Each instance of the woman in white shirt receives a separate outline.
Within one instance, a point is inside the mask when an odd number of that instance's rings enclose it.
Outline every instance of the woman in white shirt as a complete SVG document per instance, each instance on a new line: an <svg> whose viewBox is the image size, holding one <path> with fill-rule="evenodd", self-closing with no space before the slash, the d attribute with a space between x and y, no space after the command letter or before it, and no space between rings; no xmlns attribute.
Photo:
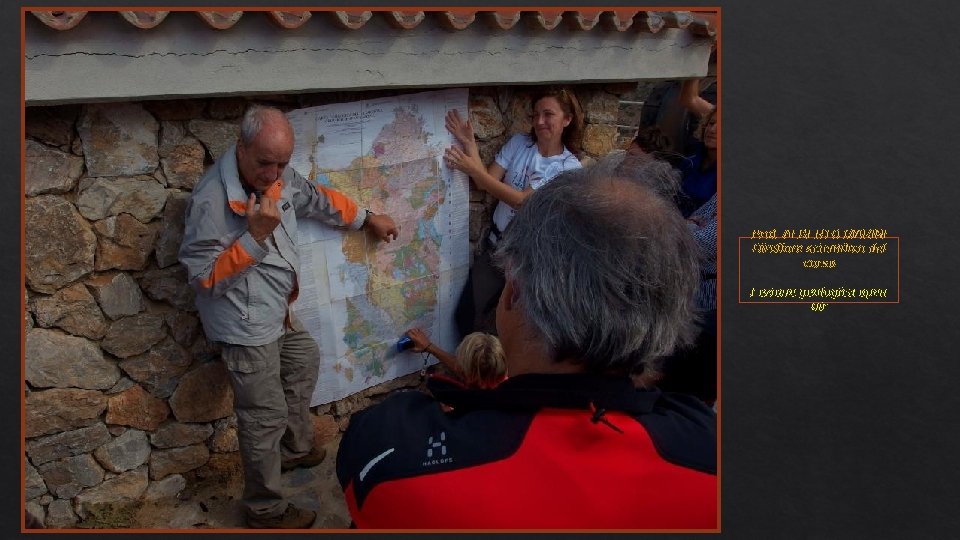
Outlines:
<svg viewBox="0 0 960 540"><path fill-rule="evenodd" d="M457 308L457 323L462 336L475 330L496 334L494 317L495 307L504 284L503 273L490 262L490 255L502 232L513 218L515 211L533 191L544 185L565 170L581 168L581 164L576 155L581 151L583 134L583 111L573 91L562 88L556 89L550 88L537 93L532 98L531 132L515 134L500 150L491 164L484 168L472 127L455 109L446 116L446 127L463 147L453 146L446 150L444 158L448 165L469 175L479 188L493 195L499 202L494 212L489 234L481 241L487 244L475 260L468 282Z"/></svg>

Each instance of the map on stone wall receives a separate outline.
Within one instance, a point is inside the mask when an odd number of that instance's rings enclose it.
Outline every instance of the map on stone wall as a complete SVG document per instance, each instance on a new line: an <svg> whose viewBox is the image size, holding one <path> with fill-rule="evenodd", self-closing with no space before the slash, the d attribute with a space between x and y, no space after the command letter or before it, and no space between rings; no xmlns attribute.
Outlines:
<svg viewBox="0 0 960 540"><path fill-rule="evenodd" d="M468 227L469 191L467 175L449 169L442 163L443 150L453 142L443 123L448 110L467 111L467 89L450 89L299 109L287 113L296 133L296 144L290 165L309 180L339 190L376 213L388 213L400 227L399 239L389 243L375 242L362 231L344 231L301 219L298 242L301 256L300 293L292 309L321 348L320 376L310 405L332 402L376 384L419 370L424 365L420 353L397 352L395 344L407 328L417 326L426 330L432 341L453 352L458 342L452 314L467 276L469 261Z"/></svg>

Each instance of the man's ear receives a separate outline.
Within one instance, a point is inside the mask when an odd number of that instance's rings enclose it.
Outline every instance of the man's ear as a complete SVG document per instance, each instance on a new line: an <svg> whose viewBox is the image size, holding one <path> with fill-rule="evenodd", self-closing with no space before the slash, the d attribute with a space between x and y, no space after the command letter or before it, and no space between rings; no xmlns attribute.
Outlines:
<svg viewBox="0 0 960 540"><path fill-rule="evenodd" d="M507 279L503 290L501 294L501 301L505 310L512 311L516 309L516 305L519 300L519 292L514 283L514 279Z"/></svg>

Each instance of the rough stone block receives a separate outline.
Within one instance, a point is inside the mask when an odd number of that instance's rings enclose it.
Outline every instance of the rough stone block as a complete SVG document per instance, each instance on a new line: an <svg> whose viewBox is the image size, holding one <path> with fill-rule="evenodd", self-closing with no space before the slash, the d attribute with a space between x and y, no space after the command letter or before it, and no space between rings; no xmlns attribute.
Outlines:
<svg viewBox="0 0 960 540"><path fill-rule="evenodd" d="M53 500L47 508L47 518L45 524L47 528L62 529L66 529L75 527L79 520L69 500Z"/></svg>
<svg viewBox="0 0 960 540"><path fill-rule="evenodd" d="M26 452L32 463L37 466L58 459L90 452L111 440L110 434L104 424L99 423L92 426L33 439L26 442Z"/></svg>
<svg viewBox="0 0 960 540"><path fill-rule="evenodd" d="M143 497L147 501L155 501L163 499L173 499L186 488L186 481L184 477L178 474L174 474L161 480L150 482Z"/></svg>
<svg viewBox="0 0 960 540"><path fill-rule="evenodd" d="M166 336L163 326L163 317L157 314L143 313L137 315L121 318L111 324L101 345L104 350L120 358L127 358L145 352Z"/></svg>
<svg viewBox="0 0 960 540"><path fill-rule="evenodd" d="M30 500L42 496L48 492L47 487L42 477L35 467L28 461L24 459L25 469L25 499Z"/></svg>
<svg viewBox="0 0 960 540"><path fill-rule="evenodd" d="M163 340L149 349L146 353L128 358L119 363L119 367L132 379L138 382L153 396L164 399L169 397L175 390L180 376L189 368L192 359L188 352L167 335Z"/></svg>
<svg viewBox="0 0 960 540"><path fill-rule="evenodd" d="M201 141L206 148L211 159L215 161L234 143L239 135L239 122L233 121L224 121L195 119L188 122L188 129L195 137Z"/></svg>
<svg viewBox="0 0 960 540"><path fill-rule="evenodd" d="M72 334L96 340L102 338L107 328L107 323L93 296L82 284L78 283L58 291L51 296L35 300L33 312L36 316L36 322L39 326L47 328L56 326Z"/></svg>
<svg viewBox="0 0 960 540"><path fill-rule="evenodd" d="M115 507L138 502L146 490L148 483L147 467L142 466L136 470L127 472L106 480L98 486L90 488L80 493L75 500L77 512L81 518L85 519L105 506Z"/></svg>
<svg viewBox="0 0 960 540"><path fill-rule="evenodd" d="M25 143L25 195L30 197L42 194L58 194L70 192L75 188L83 170L83 158L51 148L29 139Z"/></svg>
<svg viewBox="0 0 960 540"><path fill-rule="evenodd" d="M156 239L160 229L160 222L144 224L128 214L115 215L94 223L94 227L99 239L96 254L95 269L99 271L114 269L127 270L140 270L145 267L149 256L153 251Z"/></svg>
<svg viewBox="0 0 960 540"><path fill-rule="evenodd" d="M39 527L40 524L44 524L46 520L46 511L44 507L36 501L30 501L25 504L24 510L25 511L28 528L35 527Z"/></svg>
<svg viewBox="0 0 960 540"><path fill-rule="evenodd" d="M156 450L151 454L149 467L151 480L159 480L173 474L182 473L195 469L207 463L210 457L208 448L203 444L192 445L192 446L162 450Z"/></svg>
<svg viewBox="0 0 960 540"><path fill-rule="evenodd" d="M27 333L25 347L26 380L36 388L58 387L56 388L107 389L114 385L121 376L120 371L116 364L104 358L100 348L94 343L86 339L63 334L58 331L35 328Z"/></svg>
<svg viewBox="0 0 960 540"><path fill-rule="evenodd" d="M145 432L135 429L128 429L108 443L95 450L94 456L103 467L111 472L118 473L134 469L144 464L149 457L151 449Z"/></svg>
<svg viewBox="0 0 960 540"><path fill-rule="evenodd" d="M159 238L156 244L155 255L158 267L165 268L178 263L177 256L183 238L185 213L190 194L188 193L171 192L164 209Z"/></svg>
<svg viewBox="0 0 960 540"><path fill-rule="evenodd" d="M53 146L70 148L73 141L74 132L73 127L80 110L78 105L66 105L62 106L43 106L25 107L25 129L26 135Z"/></svg>
<svg viewBox="0 0 960 540"><path fill-rule="evenodd" d="M124 425L147 431L153 431L169 416L170 410L166 402L150 395L140 385L136 385L131 388L109 398L106 419L107 424Z"/></svg>
<svg viewBox="0 0 960 540"><path fill-rule="evenodd" d="M40 465L38 469L44 480L49 490L61 499L69 499L75 496L84 488L98 485L104 479L104 471L89 453L57 460Z"/></svg>
<svg viewBox="0 0 960 540"><path fill-rule="evenodd" d="M158 136L159 124L154 117L139 105L132 103L96 103L84 105L76 128L81 140L88 171L91 176L128 176L152 172L158 165Z"/></svg>
<svg viewBox="0 0 960 540"><path fill-rule="evenodd" d="M581 105L583 109L586 123L591 124L616 124L619 110L619 101L616 96L601 90L594 90L579 93L582 98Z"/></svg>
<svg viewBox="0 0 960 540"><path fill-rule="evenodd" d="M43 293L52 294L65 285L79 279L93 270L97 239L92 228L71 203L56 195L42 195L27 199L24 207L25 225L25 271L27 283L32 289Z"/></svg>
<svg viewBox="0 0 960 540"><path fill-rule="evenodd" d="M142 223L147 223L159 216L169 195L167 190L152 176L143 175L134 177L104 177L85 179L80 183L80 193L76 203L79 211L87 220L96 221L126 213L131 215Z"/></svg>
<svg viewBox="0 0 960 540"><path fill-rule="evenodd" d="M614 150L617 136L617 128L612 125L588 124L585 129L584 142L583 146L586 153L591 156L597 158L604 156Z"/></svg>
<svg viewBox="0 0 960 540"><path fill-rule="evenodd" d="M151 299L167 302L178 309L185 311L196 311L194 300L194 292L187 282L186 273L182 266L178 264L166 268L146 271L140 279L141 288Z"/></svg>
<svg viewBox="0 0 960 540"><path fill-rule="evenodd" d="M29 438L88 426L96 422L102 412L106 409L107 399L100 391L69 388L32 392L25 400L25 436Z"/></svg>
<svg viewBox="0 0 960 540"><path fill-rule="evenodd" d="M189 313L181 311L173 311L164 315L164 319L167 325L170 329L170 333L174 340L182 346L187 347L191 345L197 338L200 334L200 322L197 317Z"/></svg>
<svg viewBox="0 0 960 540"><path fill-rule="evenodd" d="M85 282L99 304L102 311L110 320L116 320L125 316L135 315L144 309L143 295L135 280L128 273L108 273L93 278Z"/></svg>
<svg viewBox="0 0 960 540"><path fill-rule="evenodd" d="M476 138L480 140L485 140L502 135L505 129L503 116L498 107L494 97L482 95L471 95L469 101L469 119L474 131ZM461 118L463 118L463 111L460 111Z"/></svg>
<svg viewBox="0 0 960 540"><path fill-rule="evenodd" d="M168 187L192 190L204 171L204 162L206 154L204 146L198 141L191 137L187 137L172 149L167 156L160 158L161 166L166 179Z"/></svg>
<svg viewBox="0 0 960 540"><path fill-rule="evenodd" d="M188 446L206 441L214 432L214 428L208 424L188 424L177 422L168 422L156 430L156 432L150 435L150 441L153 446L160 449Z"/></svg>
<svg viewBox="0 0 960 540"><path fill-rule="evenodd" d="M178 387L169 401L170 405L177 420L181 422L208 422L229 416L233 413L233 392L228 379L225 368L222 362L208 362L182 376Z"/></svg>

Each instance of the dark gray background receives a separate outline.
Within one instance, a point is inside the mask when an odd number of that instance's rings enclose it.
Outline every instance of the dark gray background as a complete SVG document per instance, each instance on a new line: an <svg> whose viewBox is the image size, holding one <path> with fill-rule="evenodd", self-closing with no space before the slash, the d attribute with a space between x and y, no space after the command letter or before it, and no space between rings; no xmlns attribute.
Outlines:
<svg viewBox="0 0 960 540"><path fill-rule="evenodd" d="M722 130L722 389L722 537L727 538L955 538L960 530L960 468L959 365L953 345L956 327L957 219L953 210L960 195L957 179L960 44L956 28L960 7L953 3L861 2L806 2L775 8L765 2L725 2L722 6L721 84ZM760 228L805 227L834 228L882 227L901 238L901 304L861 306L834 305L817 314L804 305L737 305L736 237ZM4 343L14 351L22 324L19 266L20 163L20 86L13 74L19 70L19 4L5 3L2 42L6 54L0 117L9 128L3 135L4 197L0 199L0 215L5 223L0 251L8 285L2 289ZM8 413L4 415L3 538L17 535L21 497L18 411L21 393L16 354L10 354L3 390ZM102 1L100 5L131 5L135 2ZM291 0L287 6L318 4ZM192 4L167 0L167 6ZM249 2L219 2L233 7ZM83 4L63 0L57 6Z"/></svg>

